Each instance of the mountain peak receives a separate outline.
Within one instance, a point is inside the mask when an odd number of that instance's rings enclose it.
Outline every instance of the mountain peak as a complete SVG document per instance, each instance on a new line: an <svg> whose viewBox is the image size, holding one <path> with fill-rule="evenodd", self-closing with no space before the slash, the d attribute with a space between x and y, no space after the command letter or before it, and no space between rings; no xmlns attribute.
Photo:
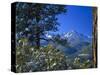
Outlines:
<svg viewBox="0 0 100 75"><path fill-rule="evenodd" d="M85 36L85 35L78 32L74 30L72 30L64 34L64 38L67 38L68 41L72 43L81 42L90 42L92 40L87 36Z"/></svg>
<svg viewBox="0 0 100 75"><path fill-rule="evenodd" d="M64 34L64 37L68 37L66 38L76 35L78 35L78 32L74 30L72 30Z"/></svg>
<svg viewBox="0 0 100 75"><path fill-rule="evenodd" d="M78 34L80 33L75 30L72 30L67 33Z"/></svg>

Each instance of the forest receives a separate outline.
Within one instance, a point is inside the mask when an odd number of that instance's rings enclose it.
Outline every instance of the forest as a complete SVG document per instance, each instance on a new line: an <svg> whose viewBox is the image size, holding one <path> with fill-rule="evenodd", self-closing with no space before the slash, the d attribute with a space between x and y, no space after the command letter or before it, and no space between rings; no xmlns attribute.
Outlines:
<svg viewBox="0 0 100 75"><path fill-rule="evenodd" d="M96 41L92 39L94 38L90 38L80 33L75 30L70 31L65 33L60 34L58 33L55 34L55 32L59 31L59 28L61 24L58 21L58 20L57 16L63 14L68 13L68 10L66 5L48 4L30 3L26 3L20 2L22 3L16 3L16 71L19 72L29 72L46 71L65 70L78 69L95 68L96 66L96 48L95 43L93 46L93 40L94 42ZM96 10L93 9L93 15L94 19L93 20L93 26L95 21L97 20L94 20L96 16ZM95 37L97 36L92 36Z"/></svg>

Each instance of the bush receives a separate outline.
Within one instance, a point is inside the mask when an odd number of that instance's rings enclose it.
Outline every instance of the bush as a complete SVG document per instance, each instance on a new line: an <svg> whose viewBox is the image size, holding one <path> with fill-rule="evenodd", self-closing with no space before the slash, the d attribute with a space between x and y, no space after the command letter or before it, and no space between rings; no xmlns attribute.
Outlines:
<svg viewBox="0 0 100 75"><path fill-rule="evenodd" d="M64 54L60 50L56 49L51 45L47 45L46 47L40 47L40 49L36 49L35 47L30 46L27 44L27 40L25 39L21 39L19 43L20 45L19 44L16 48L16 66L17 72L24 72L35 71L39 71L54 70L60 70L67 69L66 58Z"/></svg>

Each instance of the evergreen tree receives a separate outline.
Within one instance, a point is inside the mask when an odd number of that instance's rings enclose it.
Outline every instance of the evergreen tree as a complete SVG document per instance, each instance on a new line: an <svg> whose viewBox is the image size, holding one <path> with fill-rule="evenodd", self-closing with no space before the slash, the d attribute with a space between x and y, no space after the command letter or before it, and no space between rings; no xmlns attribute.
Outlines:
<svg viewBox="0 0 100 75"><path fill-rule="evenodd" d="M22 37L27 37L30 41L34 41L37 48L41 47L40 46L40 41L41 39L45 40L49 40L45 38L43 38L44 34L48 31L57 31L58 29L59 22L58 24L57 19L57 15L62 14L60 13L65 13L66 11L66 9L64 5L59 5L61 6L57 5L47 4L42 4L34 3L36 4L26 3L17 3L16 6L16 20L17 34Z"/></svg>

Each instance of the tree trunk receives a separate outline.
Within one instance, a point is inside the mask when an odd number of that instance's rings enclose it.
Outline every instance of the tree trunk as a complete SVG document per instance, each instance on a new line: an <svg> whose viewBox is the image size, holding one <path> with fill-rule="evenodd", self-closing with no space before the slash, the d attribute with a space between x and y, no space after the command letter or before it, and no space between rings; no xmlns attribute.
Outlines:
<svg viewBox="0 0 100 75"><path fill-rule="evenodd" d="M36 36L36 48L39 49L40 47L40 41L39 37L40 37L38 33Z"/></svg>
<svg viewBox="0 0 100 75"><path fill-rule="evenodd" d="M36 41L35 39L36 47L38 50L40 47L40 31L39 27L36 27L36 32L35 37Z"/></svg>
<svg viewBox="0 0 100 75"><path fill-rule="evenodd" d="M97 66L97 8L93 7L93 60L94 68L98 67Z"/></svg>

